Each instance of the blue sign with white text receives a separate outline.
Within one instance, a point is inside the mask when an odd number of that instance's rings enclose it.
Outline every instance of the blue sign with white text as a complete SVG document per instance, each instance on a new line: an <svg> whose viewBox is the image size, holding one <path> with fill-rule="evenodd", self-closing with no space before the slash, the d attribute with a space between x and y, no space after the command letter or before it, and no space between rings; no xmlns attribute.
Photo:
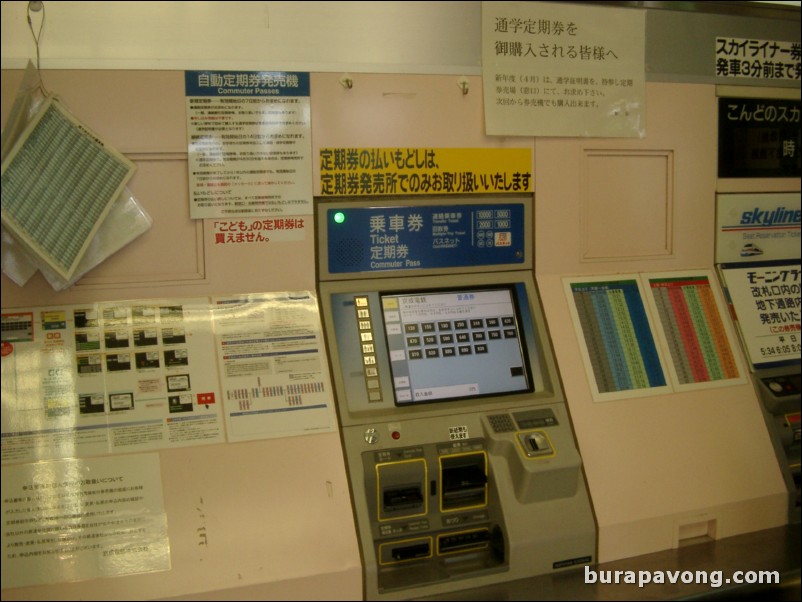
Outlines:
<svg viewBox="0 0 802 602"><path fill-rule="evenodd" d="M310 93L310 80L309 73L303 72L234 71L185 71L185 95L189 97L218 96L245 97L308 97Z"/></svg>
<svg viewBox="0 0 802 602"><path fill-rule="evenodd" d="M370 272L418 269L522 264L525 260L524 205L510 204L368 207L328 208L326 214L326 225L328 233L328 261L330 273Z"/></svg>

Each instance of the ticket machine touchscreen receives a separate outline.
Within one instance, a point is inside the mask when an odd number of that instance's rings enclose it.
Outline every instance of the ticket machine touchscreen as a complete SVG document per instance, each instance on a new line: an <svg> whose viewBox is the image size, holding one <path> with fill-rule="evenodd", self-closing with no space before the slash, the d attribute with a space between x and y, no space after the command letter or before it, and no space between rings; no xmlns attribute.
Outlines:
<svg viewBox="0 0 802 602"><path fill-rule="evenodd" d="M414 404L528 391L532 388L527 359L519 331L516 307L511 288L481 290L461 290L415 294L387 294L381 296L382 314L390 361L396 405L402 406Z"/></svg>

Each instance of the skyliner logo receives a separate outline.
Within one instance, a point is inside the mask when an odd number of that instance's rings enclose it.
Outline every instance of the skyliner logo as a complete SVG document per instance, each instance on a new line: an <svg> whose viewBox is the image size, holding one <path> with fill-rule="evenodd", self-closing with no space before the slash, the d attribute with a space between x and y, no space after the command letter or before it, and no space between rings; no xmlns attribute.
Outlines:
<svg viewBox="0 0 802 602"><path fill-rule="evenodd" d="M800 227L801 216L802 212L800 209L787 209L784 205L773 210L763 210L756 208L742 213L739 225L726 227L723 229L751 229Z"/></svg>

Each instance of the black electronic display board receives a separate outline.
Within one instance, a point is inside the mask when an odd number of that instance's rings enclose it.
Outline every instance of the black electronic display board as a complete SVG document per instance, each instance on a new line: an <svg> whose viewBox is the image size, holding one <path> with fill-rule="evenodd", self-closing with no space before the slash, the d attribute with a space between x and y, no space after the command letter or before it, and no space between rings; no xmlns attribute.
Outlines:
<svg viewBox="0 0 802 602"><path fill-rule="evenodd" d="M719 99L719 123L718 178L747 178L800 177L802 173L800 161L800 145L802 141L800 134L800 100L724 97Z"/></svg>

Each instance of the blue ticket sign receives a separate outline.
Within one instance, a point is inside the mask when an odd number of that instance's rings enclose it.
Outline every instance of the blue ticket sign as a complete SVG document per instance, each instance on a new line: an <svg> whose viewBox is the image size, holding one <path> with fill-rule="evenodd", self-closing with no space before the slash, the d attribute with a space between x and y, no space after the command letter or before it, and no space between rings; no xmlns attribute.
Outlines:
<svg viewBox="0 0 802 602"><path fill-rule="evenodd" d="M326 225L328 233L328 265L330 273L368 272L438 268L453 268L507 264L521 264L525 261L524 206L518 203L433 206L341 207L333 206L326 211Z"/></svg>

